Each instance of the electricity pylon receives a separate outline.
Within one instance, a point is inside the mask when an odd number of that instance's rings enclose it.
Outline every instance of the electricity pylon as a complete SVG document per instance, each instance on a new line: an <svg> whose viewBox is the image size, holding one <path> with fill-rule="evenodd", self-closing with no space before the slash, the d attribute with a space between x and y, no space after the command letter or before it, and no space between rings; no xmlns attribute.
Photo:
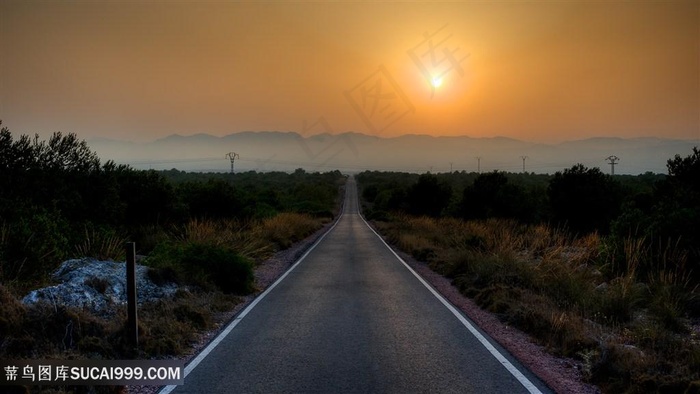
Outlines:
<svg viewBox="0 0 700 394"><path fill-rule="evenodd" d="M235 173L234 172L234 162L236 158L239 158L239 156L237 153L233 152L230 152L226 154L226 157L230 159L231 167L231 174Z"/></svg>
<svg viewBox="0 0 700 394"><path fill-rule="evenodd" d="M614 169L614 167L620 159L616 156L615 155L611 155L606 159L611 166L611 175L613 175L615 174Z"/></svg>
<svg viewBox="0 0 700 394"><path fill-rule="evenodd" d="M523 164L522 168L523 168L522 170L524 174L525 172L525 162L528 157L529 156L521 156L522 162L523 160Z"/></svg>

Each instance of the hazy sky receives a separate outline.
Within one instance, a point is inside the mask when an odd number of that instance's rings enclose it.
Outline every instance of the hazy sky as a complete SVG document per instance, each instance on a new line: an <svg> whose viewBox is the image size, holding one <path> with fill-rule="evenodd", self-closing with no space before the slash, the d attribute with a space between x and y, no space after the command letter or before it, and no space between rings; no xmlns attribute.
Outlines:
<svg viewBox="0 0 700 394"><path fill-rule="evenodd" d="M0 0L0 120L15 133L75 132L82 138L102 137L146 141L172 134L208 133L218 135L251 130L298 131L306 134L353 131L389 137L408 133L437 135L504 136L531 141L552 142L598 136L652 136L700 140L700 2L599 2L341 3L125 2L115 1L33 2ZM430 79L442 74L442 85L431 89Z"/></svg>

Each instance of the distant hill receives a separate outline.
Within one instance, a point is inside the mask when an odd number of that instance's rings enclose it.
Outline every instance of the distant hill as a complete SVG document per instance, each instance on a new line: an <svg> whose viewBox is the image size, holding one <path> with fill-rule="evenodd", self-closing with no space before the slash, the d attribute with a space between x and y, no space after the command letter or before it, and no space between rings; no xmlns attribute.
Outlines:
<svg viewBox="0 0 700 394"><path fill-rule="evenodd" d="M533 143L509 138L436 137L425 135L408 135L386 138L350 132L336 135L324 134L304 137L294 132L241 132L219 137L206 134L198 134L187 136L173 135L147 143L139 143L102 139L87 141L104 161L111 160L144 169L177 169L191 171L230 171L230 162L225 156L229 151L240 154L234 163L236 171L292 171L298 167L310 171L325 171L338 169L344 172L357 172L365 170L383 170L417 172L448 172L452 166L453 171L477 171L478 164L482 172L497 170L513 172L522 171L522 156L526 156L525 171L539 173L553 173L581 163L589 167L598 167L607 173L611 169L605 158L614 155L621 158L615 168L615 174L666 173L666 161L677 154L688 156L699 141L678 140L658 138L636 138L628 139L603 137L552 144Z"/></svg>

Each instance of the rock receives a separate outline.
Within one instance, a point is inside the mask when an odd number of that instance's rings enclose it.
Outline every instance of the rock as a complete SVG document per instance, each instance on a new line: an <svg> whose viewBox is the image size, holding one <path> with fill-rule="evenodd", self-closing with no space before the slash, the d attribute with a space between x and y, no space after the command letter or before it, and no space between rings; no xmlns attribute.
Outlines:
<svg viewBox="0 0 700 394"><path fill-rule="evenodd" d="M66 260L51 276L53 280L60 282L60 284L39 289L32 291L21 300L25 304L32 304L43 301L59 305L88 309L97 314L110 314L116 311L116 306L126 304L126 266L125 262L103 261L87 258ZM137 295L138 303L150 302L165 297L173 296L177 289L177 285L170 283L160 286L153 283L148 277L147 273L150 268L140 265L136 266Z"/></svg>

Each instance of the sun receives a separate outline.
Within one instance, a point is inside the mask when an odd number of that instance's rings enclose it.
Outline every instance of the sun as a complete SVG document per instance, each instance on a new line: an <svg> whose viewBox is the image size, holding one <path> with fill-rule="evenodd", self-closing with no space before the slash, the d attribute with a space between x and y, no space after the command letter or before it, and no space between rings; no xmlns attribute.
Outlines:
<svg viewBox="0 0 700 394"><path fill-rule="evenodd" d="M434 77L431 81L431 85L435 88L437 88L441 86L443 82L443 79L440 77Z"/></svg>

